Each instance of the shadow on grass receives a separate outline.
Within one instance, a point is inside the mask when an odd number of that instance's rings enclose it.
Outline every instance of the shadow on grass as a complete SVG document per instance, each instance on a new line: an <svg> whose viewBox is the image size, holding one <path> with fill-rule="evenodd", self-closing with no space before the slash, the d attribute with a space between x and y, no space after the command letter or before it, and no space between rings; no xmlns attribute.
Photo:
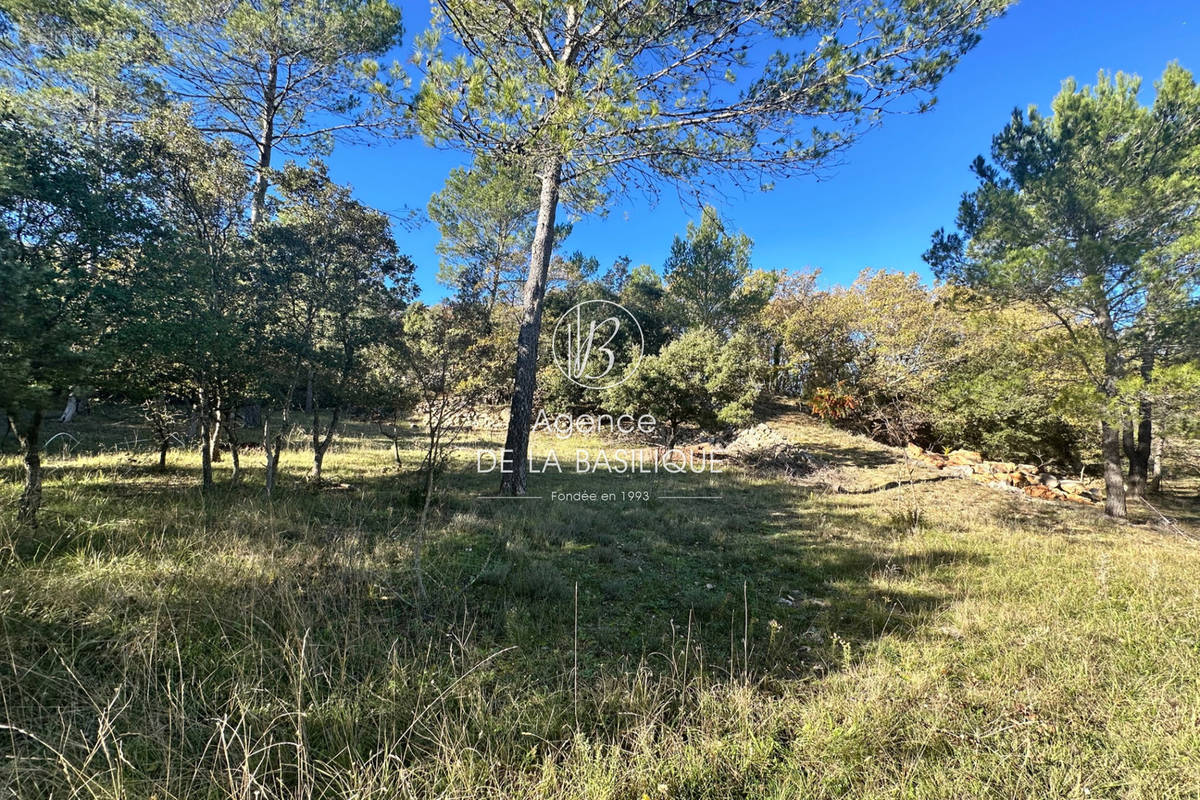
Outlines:
<svg viewBox="0 0 1200 800"><path fill-rule="evenodd" d="M256 469L240 485L199 492L194 468L110 470L92 481L64 466L47 485L47 521L35 536L20 534L16 560L5 568L0 621L6 646L0 678L15 724L51 742L102 728L107 699L91 687L120 683L127 700L117 727L131 732L123 756L152 776L165 760L159 742L181 742L182 759L218 770L211 743L232 732L214 728L242 715L237 736L270 759L286 750L264 744L293 739L296 696L305 705L307 746L333 759L350 750L366 755L402 741L409 764L442 745L449 729L505 763L522 764L531 741L561 742L579 725L599 736L615 732L639 696L632 688L617 702L599 689L579 701L571 681L594 687L627 685L645 670L658 671L682 697L691 681L772 681L818 678L849 665L879 638L915 636L955 599L956 577L980 558L963 550L906 548L903 525L866 506L779 480L733 472L696 475L539 474L530 477L537 499L491 499L499 476L476 473L474 462L445 473L421 562L428 598L417 597L414 570L417 493L411 475L381 474L392 467L389 452L379 451L369 465L353 465L350 491L314 491L291 476L268 504ZM425 714L447 686L474 699ZM590 499L557 499L578 492Z"/></svg>

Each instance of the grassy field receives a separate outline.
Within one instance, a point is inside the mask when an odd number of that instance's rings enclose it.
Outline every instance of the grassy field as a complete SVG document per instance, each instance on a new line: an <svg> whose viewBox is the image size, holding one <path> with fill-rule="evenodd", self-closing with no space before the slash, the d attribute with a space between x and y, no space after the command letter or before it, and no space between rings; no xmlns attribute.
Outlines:
<svg viewBox="0 0 1200 800"><path fill-rule="evenodd" d="M824 473L799 482L733 471L717 476L534 475L530 487L545 500L480 500L495 488L496 476L475 474L474 447L499 447L487 434L470 443L447 476L423 554L425 601L414 590L415 440L398 470L386 441L352 424L325 462L329 489L304 487L305 452L285 453L283 482L272 503L262 498L260 454L245 454L246 482L201 494L196 456L174 452L164 474L121 423L80 422L73 453L48 447L47 507L36 535L12 527L19 464L9 455L0 465L0 796L27 798L1045 798L1200 798L1200 546L1200 505L1184 491L1161 502L1179 529L1150 525L1151 511L1137 507L1134 524L1109 524L1095 509L1045 503L903 466L898 452L785 412L771 422L830 463ZM555 491L651 491L649 501L554 502ZM721 500L666 499L662 496L719 495Z"/></svg>

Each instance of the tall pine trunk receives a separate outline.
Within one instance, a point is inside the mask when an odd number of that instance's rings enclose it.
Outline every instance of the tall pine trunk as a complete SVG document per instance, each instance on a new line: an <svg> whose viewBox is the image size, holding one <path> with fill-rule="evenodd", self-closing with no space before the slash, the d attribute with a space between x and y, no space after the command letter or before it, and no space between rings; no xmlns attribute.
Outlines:
<svg viewBox="0 0 1200 800"><path fill-rule="evenodd" d="M548 270L554 243L554 227L561 182L561 161L556 157L550 157L543 165L538 216L531 255L530 270L524 289L523 300L523 315L518 337L513 391L502 465L500 493L507 495L524 495L527 488L528 453L537 367L539 338Z"/></svg>
<svg viewBox="0 0 1200 800"><path fill-rule="evenodd" d="M9 423L16 435L22 451L24 471L24 485L18 504L17 523L32 528L37 528L37 515L40 508L42 496L42 473L39 448L40 435L43 413L40 407L33 412L27 425L22 428L15 414L10 416Z"/></svg>
<svg viewBox="0 0 1200 800"><path fill-rule="evenodd" d="M1112 518L1126 518L1126 500L1124 480L1121 467L1122 453L1121 431L1106 420L1102 425L1102 454L1104 462L1104 475L1106 491L1105 504L1105 513Z"/></svg>

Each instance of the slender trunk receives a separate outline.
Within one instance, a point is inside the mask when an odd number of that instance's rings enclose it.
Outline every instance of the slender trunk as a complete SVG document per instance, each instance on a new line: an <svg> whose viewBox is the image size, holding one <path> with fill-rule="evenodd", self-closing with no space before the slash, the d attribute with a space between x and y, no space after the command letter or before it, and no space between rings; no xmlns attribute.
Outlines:
<svg viewBox="0 0 1200 800"><path fill-rule="evenodd" d="M237 438L235 425L230 424L227 419L226 432L226 437L229 443L232 464L231 483L235 484L239 481L241 476L239 446L239 442Z"/></svg>
<svg viewBox="0 0 1200 800"><path fill-rule="evenodd" d="M414 563L419 599L423 601L426 597L426 589L423 581L422 566L422 558L425 533L434 486L434 464L436 445L432 443L426 461L426 478L425 495L416 533L416 540L414 546Z"/></svg>
<svg viewBox="0 0 1200 800"><path fill-rule="evenodd" d="M39 448L40 430L44 412L39 408L33 412L28 424L22 430L15 415L11 416L9 422L18 439L22 449L24 472L24 484L18 505L17 521L19 525L25 525L32 529L37 527L37 515L40 508L42 496L42 474Z"/></svg>
<svg viewBox="0 0 1200 800"><path fill-rule="evenodd" d="M1102 453L1104 461L1104 475L1106 491L1105 511L1108 516L1115 518L1126 518L1126 500L1124 480L1121 467L1122 449L1120 430L1105 420L1102 424Z"/></svg>
<svg viewBox="0 0 1200 800"><path fill-rule="evenodd" d="M206 395L201 390L198 408L198 414L200 430L200 446L202 473L202 487L206 489L213 485L213 476L211 454L211 443L210 439L211 421Z"/></svg>
<svg viewBox="0 0 1200 800"><path fill-rule="evenodd" d="M1148 491L1156 494L1160 492L1162 484L1162 460L1164 445L1163 439L1161 436L1154 438L1152 446L1151 469L1148 485Z"/></svg>
<svg viewBox="0 0 1200 800"><path fill-rule="evenodd" d="M265 413L262 424L263 430L263 443L266 460L265 492L268 498L271 496L274 488L278 465L283 439L282 432L271 436L269 413Z"/></svg>
<svg viewBox="0 0 1200 800"><path fill-rule="evenodd" d="M1122 471L1122 430L1106 419L1101 422L1101 443L1106 491L1105 512L1110 517L1123 519L1127 516L1125 486ZM1104 374L1101 389L1108 402L1104 413L1112 413L1113 402L1118 394L1118 384L1124 374L1124 360L1121 354L1116 329L1107 305L1102 303L1099 307L1098 320L1099 332L1104 345Z"/></svg>
<svg viewBox="0 0 1200 800"><path fill-rule="evenodd" d="M278 62L272 57L268 67L268 77L264 90L263 115L260 124L259 142L257 142L258 159L255 169L250 222L253 227L260 222L265 212L265 201L269 183L268 174L271 164L274 139L274 131L276 96L278 85Z"/></svg>
<svg viewBox="0 0 1200 800"><path fill-rule="evenodd" d="M553 248L554 229L561 179L561 164L557 157L551 157L543 165L539 210L531 256L530 271L525 285L523 299L523 316L518 338L514 382L506 440L503 454L500 494L521 495L526 493L528 453L537 366L539 337L548 269Z"/></svg>
<svg viewBox="0 0 1200 800"><path fill-rule="evenodd" d="M167 457L170 443L168 438L164 436L159 443L159 454L158 467L159 471L165 471L167 464Z"/></svg>
<svg viewBox="0 0 1200 800"><path fill-rule="evenodd" d="M221 461L222 457L220 447L220 437L223 424L223 414L221 400L219 395L215 397L215 401L212 411L212 419L209 438L210 456L210 461L215 463Z"/></svg>
<svg viewBox="0 0 1200 800"><path fill-rule="evenodd" d="M313 448L313 465L308 479L315 484L319 484L322 478L323 459L333 439L335 430L340 414L340 407L336 406L332 410L332 415L327 428L322 437L319 415L319 409L314 409L313 418L312 444Z"/></svg>
<svg viewBox="0 0 1200 800"><path fill-rule="evenodd" d="M1129 493L1135 497L1142 497L1145 493L1149 477L1153 426L1152 421L1152 405L1145 401L1140 404L1136 440L1132 435L1132 422L1130 426L1131 446L1128 451L1129 465Z"/></svg>
<svg viewBox="0 0 1200 800"><path fill-rule="evenodd" d="M79 403L77 395L72 391L69 395L67 401L66 406L59 419L60 423L70 423L75 416L78 410Z"/></svg>

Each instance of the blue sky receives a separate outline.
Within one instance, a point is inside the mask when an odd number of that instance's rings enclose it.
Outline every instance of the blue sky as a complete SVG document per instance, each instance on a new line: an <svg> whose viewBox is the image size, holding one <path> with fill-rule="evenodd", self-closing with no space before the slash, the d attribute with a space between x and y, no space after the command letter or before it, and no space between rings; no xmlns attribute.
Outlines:
<svg viewBox="0 0 1200 800"><path fill-rule="evenodd" d="M967 167L975 155L986 152L992 136L1006 123L1012 108L1037 104L1045 109L1067 76L1091 84L1100 69L1138 73L1145 79L1144 96L1152 97L1152 83L1171 59L1200 72L1200 0L1023 0L986 31L982 41L944 82L936 109L924 115L890 117L846 154L843 164L824 179L802 178L779 182L773 191L744 194L735 188L718 205L728 220L755 240L754 266L766 269L820 268L825 285L850 283L864 267L928 272L920 257L936 227L952 225L959 197L973 185ZM352 185L360 201L395 214L424 207L430 195L440 189L450 168L467 160L462 154L432 150L417 140L362 146L338 146L330 161L333 178ZM563 249L596 256L605 267L621 254L661 269L672 239L699 212L667 187L655 206L639 195L613 206L607 215L578 222ZM423 299L435 300L445 293L435 282L437 227L427 224L412 230L396 226L400 248L414 259ZM420 1L402 3L408 40L425 25L429 9Z"/></svg>

